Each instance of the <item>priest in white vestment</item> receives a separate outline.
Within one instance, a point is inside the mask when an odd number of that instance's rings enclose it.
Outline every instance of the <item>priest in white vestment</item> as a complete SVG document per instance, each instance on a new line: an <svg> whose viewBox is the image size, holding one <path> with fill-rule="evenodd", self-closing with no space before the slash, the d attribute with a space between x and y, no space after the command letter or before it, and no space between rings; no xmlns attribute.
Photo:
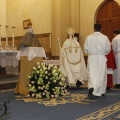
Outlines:
<svg viewBox="0 0 120 120"><path fill-rule="evenodd" d="M80 45L76 39L74 37L74 30L70 28L69 30L68 28L68 33L69 37L64 43L60 53L60 68L62 72L67 79L68 85L71 87L75 86L79 87L84 84L84 80L87 80L87 72L85 62L83 57L83 53L81 49Z"/></svg>
<svg viewBox="0 0 120 120"><path fill-rule="evenodd" d="M112 41L112 45L115 58L116 64L116 68L118 68L114 70L113 79L113 81L115 85L114 87L116 88L120 88L120 31L118 30L114 30L113 34L114 32L114 37Z"/></svg>
<svg viewBox="0 0 120 120"><path fill-rule="evenodd" d="M106 65L107 60L105 55L107 55L110 51L111 50L110 43L108 37L104 35L100 32L101 28L101 25L99 24L95 24L94 27L94 33L92 34L87 37L84 45L84 50L86 54L87 52L88 56L88 63L87 67L89 80L88 81L88 99L95 98L96 96L98 97L104 95L106 93L107 77L107 63Z"/></svg>

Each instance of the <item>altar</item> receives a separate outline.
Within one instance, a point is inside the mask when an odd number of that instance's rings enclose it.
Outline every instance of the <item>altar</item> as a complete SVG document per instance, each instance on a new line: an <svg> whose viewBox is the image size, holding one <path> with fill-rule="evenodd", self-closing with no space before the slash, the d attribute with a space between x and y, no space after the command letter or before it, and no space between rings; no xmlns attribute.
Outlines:
<svg viewBox="0 0 120 120"><path fill-rule="evenodd" d="M18 74L18 68L19 62L17 58L16 59L17 51L10 51L2 50L4 51L0 51L0 65L1 67L5 67L6 71L6 74Z"/></svg>
<svg viewBox="0 0 120 120"><path fill-rule="evenodd" d="M27 86L29 82L28 77L28 75L30 75L34 66L37 66L37 62L41 62L43 61L43 57L46 58L46 55L44 49L41 47L24 47L20 49L17 54L16 58L19 60L20 60L20 76L17 84L15 89L15 93L24 94L22 95L27 95L29 91L28 92L28 88Z"/></svg>

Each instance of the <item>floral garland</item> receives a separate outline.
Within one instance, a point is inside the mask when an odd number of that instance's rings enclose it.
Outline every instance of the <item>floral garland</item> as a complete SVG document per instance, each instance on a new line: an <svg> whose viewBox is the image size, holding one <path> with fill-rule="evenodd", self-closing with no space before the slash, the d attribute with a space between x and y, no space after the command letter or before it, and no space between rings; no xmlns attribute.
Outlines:
<svg viewBox="0 0 120 120"><path fill-rule="evenodd" d="M34 97L37 98L55 98L61 96L66 95L67 90L66 89L66 84L64 83L65 79L63 75L56 65L44 63L39 63L38 61L37 66L38 67L33 67L32 74L28 76L29 82L28 86L29 88L29 92L28 96Z"/></svg>

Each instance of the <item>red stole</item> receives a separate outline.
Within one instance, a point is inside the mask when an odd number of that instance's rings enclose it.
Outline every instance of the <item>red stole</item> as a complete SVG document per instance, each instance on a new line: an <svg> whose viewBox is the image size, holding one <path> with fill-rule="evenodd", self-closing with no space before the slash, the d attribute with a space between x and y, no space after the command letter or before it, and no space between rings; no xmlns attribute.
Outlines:
<svg viewBox="0 0 120 120"><path fill-rule="evenodd" d="M111 46L111 50L109 54L107 55L106 56L108 61L107 62L107 68L112 68L113 70L116 69L116 65L113 51L112 47ZM107 87L111 87L109 88L113 87L113 74L107 74Z"/></svg>

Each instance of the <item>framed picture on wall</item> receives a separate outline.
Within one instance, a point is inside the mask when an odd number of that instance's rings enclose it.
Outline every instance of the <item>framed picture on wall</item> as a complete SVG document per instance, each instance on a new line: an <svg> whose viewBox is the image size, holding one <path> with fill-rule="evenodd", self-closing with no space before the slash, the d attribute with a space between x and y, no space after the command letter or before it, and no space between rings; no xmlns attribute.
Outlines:
<svg viewBox="0 0 120 120"><path fill-rule="evenodd" d="M28 29L28 24L32 21L29 19L25 20L23 22L23 27L24 29Z"/></svg>

